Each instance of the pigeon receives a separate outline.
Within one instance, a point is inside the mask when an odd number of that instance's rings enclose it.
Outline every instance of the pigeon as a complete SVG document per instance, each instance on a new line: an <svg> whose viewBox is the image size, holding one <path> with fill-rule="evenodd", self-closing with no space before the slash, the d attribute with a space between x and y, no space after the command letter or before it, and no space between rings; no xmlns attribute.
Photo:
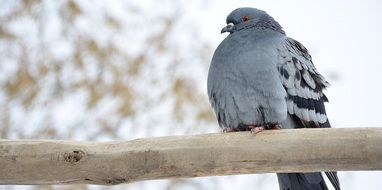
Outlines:
<svg viewBox="0 0 382 190"><path fill-rule="evenodd" d="M239 131L251 131L257 133L265 129L294 128L329 128L330 124L327 117L324 105L328 100L323 91L330 85L313 65L311 56L308 51L301 43L287 36L280 24L264 11L254 8L245 7L236 9L229 14L226 20L227 25L220 32L230 34L223 40L214 52L208 74L207 89L210 102L215 113L220 127L226 132ZM328 188L320 171L311 173L277 173L280 190L328 190ZM336 172L324 172L336 190L340 190L340 185Z"/></svg>

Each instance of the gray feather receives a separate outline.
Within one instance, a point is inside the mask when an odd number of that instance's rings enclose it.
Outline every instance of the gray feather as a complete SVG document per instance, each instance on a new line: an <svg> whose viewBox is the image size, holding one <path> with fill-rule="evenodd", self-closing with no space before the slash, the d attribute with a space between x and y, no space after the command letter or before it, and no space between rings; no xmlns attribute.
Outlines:
<svg viewBox="0 0 382 190"><path fill-rule="evenodd" d="M253 35L251 31L243 31L240 33L234 33L228 36L219 46L215 52L210 67L207 84L209 96L216 114L219 115L219 111L223 111L226 113L225 117L226 121L219 121L222 128L235 128L238 120L240 124L247 125L253 124L278 123L286 119L287 106L285 100L287 95L278 76L277 66L279 61L273 58L278 56L278 50L269 51L269 49L280 44L281 42L281 34L274 32L271 34L280 39L280 41L276 41L266 38L269 34L263 33ZM254 36L249 40L245 40L246 33Z"/></svg>

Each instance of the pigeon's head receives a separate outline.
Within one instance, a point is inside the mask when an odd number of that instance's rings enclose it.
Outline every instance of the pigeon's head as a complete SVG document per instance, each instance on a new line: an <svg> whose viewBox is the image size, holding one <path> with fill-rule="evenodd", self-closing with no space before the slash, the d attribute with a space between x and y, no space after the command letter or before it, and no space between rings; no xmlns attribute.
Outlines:
<svg viewBox="0 0 382 190"><path fill-rule="evenodd" d="M263 30L270 29L285 34L285 33L279 23L277 22L269 15L264 11L254 8L244 7L246 8L238 8L233 11L228 15L226 20L227 26L222 29L220 33L230 32L228 33L233 33L237 31L254 28L257 29Z"/></svg>

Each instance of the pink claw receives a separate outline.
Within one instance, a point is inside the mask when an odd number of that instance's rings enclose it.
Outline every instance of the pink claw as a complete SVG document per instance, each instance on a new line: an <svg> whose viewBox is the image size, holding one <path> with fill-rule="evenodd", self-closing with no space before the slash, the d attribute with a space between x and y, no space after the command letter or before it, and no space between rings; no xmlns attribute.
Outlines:
<svg viewBox="0 0 382 190"><path fill-rule="evenodd" d="M251 129L251 133L257 134L263 131L264 129L265 131L265 127L263 126L252 126L250 127Z"/></svg>
<svg viewBox="0 0 382 190"><path fill-rule="evenodd" d="M237 130L230 128L227 128L223 129L224 134L225 133L230 132L234 132Z"/></svg>
<svg viewBox="0 0 382 190"><path fill-rule="evenodd" d="M271 128L273 129L277 129L275 130L280 129L282 128L280 124L276 124Z"/></svg>

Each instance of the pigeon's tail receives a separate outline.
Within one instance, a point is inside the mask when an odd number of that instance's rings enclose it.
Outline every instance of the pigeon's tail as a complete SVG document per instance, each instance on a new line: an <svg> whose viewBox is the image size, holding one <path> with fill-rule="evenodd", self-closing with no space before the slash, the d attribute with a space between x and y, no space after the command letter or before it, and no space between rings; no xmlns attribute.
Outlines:
<svg viewBox="0 0 382 190"><path fill-rule="evenodd" d="M279 183L280 189L281 190L328 190L328 188L321 174L322 173L316 172L318 173L278 173L277 175Z"/></svg>

